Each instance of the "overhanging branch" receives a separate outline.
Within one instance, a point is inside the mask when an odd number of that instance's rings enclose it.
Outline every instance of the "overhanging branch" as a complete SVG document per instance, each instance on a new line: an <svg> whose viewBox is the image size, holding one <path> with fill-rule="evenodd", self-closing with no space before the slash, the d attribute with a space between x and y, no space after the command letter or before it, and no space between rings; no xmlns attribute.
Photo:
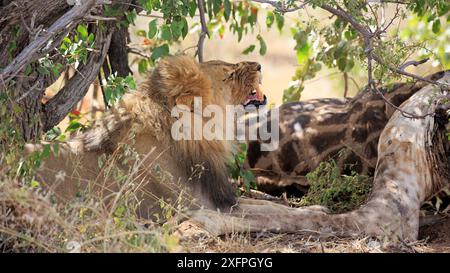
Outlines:
<svg viewBox="0 0 450 273"><path fill-rule="evenodd" d="M335 8L328 4L324 4L319 7L336 16L343 21L348 23L357 31L364 41L365 45L364 51L367 58L368 66L368 87L373 91L380 95L387 103L399 111L399 108L391 104L376 87L373 78L372 60L383 66L387 67L393 73L409 77L419 81L425 82L439 86L439 88L448 90L449 86L448 84L435 81L405 71L406 66L411 65L418 65L424 62L415 62L411 61L406 63L398 68L393 65L386 62L380 57L373 53L372 40L378 38L380 34L386 31L386 29L378 28L372 32L370 28L358 22L355 18L340 7ZM271 5L281 12L288 12L298 10L304 7L309 1L291 1L291 10L286 10L288 9L283 2L270 0L252 0L250 1L261 3L266 3ZM403 115L416 118L422 118L428 115L418 116L410 113L402 112ZM381 1L385 3L389 3L406 4L406 2L400 1ZM302 4L298 6L292 6L294 2L298 2ZM388 25L392 24L393 20ZM398 14L396 12L395 18Z"/></svg>
<svg viewBox="0 0 450 273"><path fill-rule="evenodd" d="M92 52L87 62L79 67L78 71L58 93L44 105L43 130L48 131L60 122L86 94L92 82L96 79L107 53L111 42L112 32L105 34L98 27L95 35L96 39L95 43L98 48L96 51Z"/></svg>
<svg viewBox="0 0 450 273"><path fill-rule="evenodd" d="M95 0L84 0L80 5L76 5L46 30L41 32L42 33L26 47L22 51L21 53L0 72L0 79L3 85L7 85L18 73L24 69L27 64L51 50L52 39L58 34L62 32L66 32L77 25L85 16L89 15L89 11L96 5L97 1Z"/></svg>

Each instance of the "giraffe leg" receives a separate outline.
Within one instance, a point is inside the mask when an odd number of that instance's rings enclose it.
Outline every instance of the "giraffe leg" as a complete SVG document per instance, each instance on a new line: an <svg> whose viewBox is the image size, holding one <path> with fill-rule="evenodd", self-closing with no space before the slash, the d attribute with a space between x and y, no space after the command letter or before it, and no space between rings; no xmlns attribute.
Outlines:
<svg viewBox="0 0 450 273"><path fill-rule="evenodd" d="M421 203L444 186L448 185L450 169L447 159L450 149L445 135L446 131L441 122L435 122L435 115L428 115L424 118L407 118L397 111L392 117L381 134L378 147L378 160L374 180L374 186L368 202L357 210L342 214L330 214L323 210L315 208L292 208L264 200L246 200L240 199L238 204L228 212L222 213L213 211L203 210L193 212L192 218L214 234L220 234L236 232L261 231L295 232L300 231L330 232L341 235L360 235L387 236L411 240L416 240L418 235L419 221L419 212ZM401 108L404 112L413 113L418 116L434 113L440 106L436 103L429 103L441 100L450 95L441 93L437 88L431 85L427 85L402 104ZM450 72L440 79L450 83ZM448 122L448 116L443 116L443 120ZM448 109L444 109L444 115L448 115Z"/></svg>

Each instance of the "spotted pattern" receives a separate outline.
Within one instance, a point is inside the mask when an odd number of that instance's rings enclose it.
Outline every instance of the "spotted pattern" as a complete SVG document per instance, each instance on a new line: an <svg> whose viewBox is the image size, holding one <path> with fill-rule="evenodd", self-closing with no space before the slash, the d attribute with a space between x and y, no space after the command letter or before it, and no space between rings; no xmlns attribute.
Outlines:
<svg viewBox="0 0 450 273"><path fill-rule="evenodd" d="M308 184L304 175L316 168L320 162L333 158L344 173L350 173L352 164L353 170L366 175L373 176L377 158L377 147L380 134L394 111L376 94L364 90L351 99L316 99L300 102L287 103L280 106L280 141L278 150L263 153L259 151L260 141L250 141L246 167L252 170L256 178L259 189L271 193L282 192L296 184L306 191ZM418 83L407 83L395 84L388 88L381 89L385 95L397 107L422 88L426 84ZM444 73L436 73L429 77L433 79L439 79ZM345 149L345 156L338 157L338 152Z"/></svg>

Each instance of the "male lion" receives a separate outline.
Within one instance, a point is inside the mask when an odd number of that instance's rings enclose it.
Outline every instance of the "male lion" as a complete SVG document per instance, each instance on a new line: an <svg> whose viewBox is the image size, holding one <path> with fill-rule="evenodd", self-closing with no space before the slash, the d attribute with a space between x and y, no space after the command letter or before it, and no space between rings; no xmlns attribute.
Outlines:
<svg viewBox="0 0 450 273"><path fill-rule="evenodd" d="M191 108L194 97L201 97L203 106L212 104L219 105L223 109L225 105L242 105L254 101L261 103L264 99L259 87L261 79L261 65L255 62L243 62L232 64L221 61L211 61L199 64L189 56L174 56L162 59L138 92L126 95L118 108L110 111L100 120L96 121L91 129L72 140L60 144L60 150L58 155L51 154L38 171L36 179L52 191L61 200L67 200L86 192L98 194L106 200L113 201L118 192L125 193L131 190L139 199L138 213L140 217L149 218L159 211L161 200L175 206L181 203L191 209L201 207L216 209L223 209L235 205L235 192L227 176L226 163L230 155L229 145L226 141L216 140L174 140L171 135L172 124L178 120L170 115L173 106L186 105ZM25 147L29 153L41 149L43 144L29 144ZM118 156L120 149L136 157L132 160ZM113 168L105 166L102 154L111 155L106 163L114 162ZM131 182L126 173L134 174Z"/></svg>

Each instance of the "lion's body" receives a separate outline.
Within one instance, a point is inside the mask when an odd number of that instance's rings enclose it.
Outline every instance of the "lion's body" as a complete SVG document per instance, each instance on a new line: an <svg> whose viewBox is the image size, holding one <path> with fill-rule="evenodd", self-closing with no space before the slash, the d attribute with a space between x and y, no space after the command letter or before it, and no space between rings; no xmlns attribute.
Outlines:
<svg viewBox="0 0 450 273"><path fill-rule="evenodd" d="M228 180L226 163L230 154L228 142L220 140L172 140L171 129L176 119L170 115L172 107L182 104L190 107L194 97L201 97L204 105L214 104L223 108L228 104L243 103L247 95L259 82L259 71L257 63L246 62L235 64L215 61L199 64L189 57L179 56L163 59L138 93L126 95L117 109L109 111L103 118L95 122L92 128L72 140L60 144L59 155L50 155L38 172L37 179L59 197L66 200L74 197L81 192L93 192L113 201L118 192L122 194L132 190L140 200L139 213L141 217L149 218L161 209L160 202L164 201L174 207L183 207L191 209L202 207L214 209L231 207L235 202L234 189ZM29 144L26 149L31 152L42 148L42 144ZM122 155L127 153L136 156L132 159L127 159ZM129 174L124 182L120 180L120 174ZM100 160L104 154L108 155L106 164Z"/></svg>

